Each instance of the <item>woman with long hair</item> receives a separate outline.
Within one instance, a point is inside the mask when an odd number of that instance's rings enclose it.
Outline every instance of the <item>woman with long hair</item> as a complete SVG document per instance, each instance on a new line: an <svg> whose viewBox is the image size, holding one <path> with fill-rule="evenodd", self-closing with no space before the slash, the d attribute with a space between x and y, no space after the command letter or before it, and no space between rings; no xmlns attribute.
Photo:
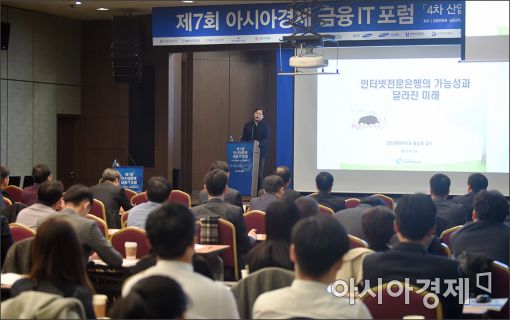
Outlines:
<svg viewBox="0 0 510 320"><path fill-rule="evenodd" d="M56 294L69 298L70 297L75 298L81 301L84 307L87 318L91 319L95 319L95 314L92 305L92 300L93 288L88 278L82 258L81 247L76 234L69 222L57 217L52 217L47 219L38 227L34 241L32 245L32 266L31 271L28 277L19 280L14 283L11 289L11 296L14 297L22 292L32 290Z"/></svg>

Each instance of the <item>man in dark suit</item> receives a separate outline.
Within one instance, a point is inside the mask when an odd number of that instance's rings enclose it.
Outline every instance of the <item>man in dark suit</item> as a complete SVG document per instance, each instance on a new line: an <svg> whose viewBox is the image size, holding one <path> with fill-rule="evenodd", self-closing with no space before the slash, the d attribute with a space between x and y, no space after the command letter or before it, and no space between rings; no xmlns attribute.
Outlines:
<svg viewBox="0 0 510 320"><path fill-rule="evenodd" d="M394 246L391 250L366 256L363 262L363 274L366 286L376 286L379 278L384 283L394 280L403 281L408 278L410 283L424 289L427 285L422 281L433 281L438 277L439 285L435 289L430 282L427 290L436 293L442 303L444 318L459 318L463 307L458 295L453 297L452 293L446 297L444 295L449 285L444 280L455 280L457 284L461 276L458 262L445 257L432 255L426 253L424 245L435 231L436 213L436 207L430 197L424 194L415 194L411 195L405 195L401 197L396 208L396 219L394 223L394 228L400 242Z"/></svg>
<svg viewBox="0 0 510 320"><path fill-rule="evenodd" d="M228 176L225 171L219 169L215 169L207 173L205 180L205 186L209 195L209 199L206 203L191 208L191 210L194 214L197 221L203 218L217 216L232 223L235 227L236 233L237 250L238 264L240 268L244 268L244 262L242 258L242 254L247 253L256 240L256 231L253 229L247 234L242 209L238 207L225 202L222 197L226 193Z"/></svg>
<svg viewBox="0 0 510 320"><path fill-rule="evenodd" d="M467 223L460 229L452 234L450 241L451 247L454 255L457 256L464 251L475 254L483 255L492 260L497 260L508 265L509 263L509 235L510 229L504 222L509 213L509 205L504 196L498 191L493 191L481 190L475 195L474 202L473 221Z"/></svg>
<svg viewBox="0 0 510 320"><path fill-rule="evenodd" d="M34 181L34 184L30 186L24 188L21 194L21 202L28 206L34 205L37 201L38 185L46 181L52 181L52 176L49 167L43 164L38 164L33 167L32 173L32 177Z"/></svg>
<svg viewBox="0 0 510 320"><path fill-rule="evenodd" d="M224 201L233 205L243 208L242 198L240 193L237 189L232 188L227 185L227 191L223 198ZM226 161L216 160L210 166L209 171L217 169L224 170L227 174L229 177L229 167ZM200 191L199 197L200 203L204 203L208 201L208 195L207 191L204 186L204 189Z"/></svg>
<svg viewBox="0 0 510 320"><path fill-rule="evenodd" d="M440 235L442 231L455 226L464 224L466 220L465 217L465 208L460 204L455 203L447 199L450 189L451 182L448 176L441 173L439 173L432 176L429 182L431 197L437 208L436 235Z"/></svg>
<svg viewBox="0 0 510 320"><path fill-rule="evenodd" d="M266 159L268 152L268 141L270 137L270 128L268 123L264 119L265 113L264 108L258 107L254 110L253 117L253 121L249 121L244 125L243 132L241 139L243 141L258 141L260 149L259 166L258 180L257 191L262 186L264 174L264 168Z"/></svg>
<svg viewBox="0 0 510 320"><path fill-rule="evenodd" d="M282 198L284 194L285 190L285 185L283 179L277 175L271 175L264 178L264 192L260 197L252 198L250 202L250 210L259 210L265 212L270 203Z"/></svg>
<svg viewBox="0 0 510 320"><path fill-rule="evenodd" d="M90 188L95 198L103 202L106 212L106 216L108 228L118 229L121 227L119 210L122 207L124 211L130 210L133 207L126 195L124 189L119 187L119 183L121 178L120 173L111 168L107 168L103 172L100 182L96 185Z"/></svg>
<svg viewBox="0 0 510 320"><path fill-rule="evenodd" d="M328 172L320 172L316 177L316 186L319 192L311 195L318 203L332 209L335 212L345 209L345 199L331 195L334 179L332 175Z"/></svg>
<svg viewBox="0 0 510 320"><path fill-rule="evenodd" d="M282 199L288 201L293 202L298 198L302 195L301 194L293 189L289 188L289 186L291 182L291 173L290 169L286 166L278 166L275 171L274 174L278 175L279 176L283 179L285 185L285 189L284 194Z"/></svg>
<svg viewBox="0 0 510 320"><path fill-rule="evenodd" d="M472 173L468 178L467 185L468 183L468 193L464 195L456 196L451 200L455 203L461 204L464 206L466 215L466 221L472 221L472 215L474 199L475 195L481 190L487 189L488 185L488 180L483 174L477 173Z"/></svg>
<svg viewBox="0 0 510 320"><path fill-rule="evenodd" d="M367 238L363 230L362 223L362 218L363 214L373 207L381 205L381 207L385 205L384 201L380 198L376 196L371 196L362 198L360 204L354 208L350 208L344 209L334 213L334 218L342 224L348 233L352 235L362 239L366 241Z"/></svg>

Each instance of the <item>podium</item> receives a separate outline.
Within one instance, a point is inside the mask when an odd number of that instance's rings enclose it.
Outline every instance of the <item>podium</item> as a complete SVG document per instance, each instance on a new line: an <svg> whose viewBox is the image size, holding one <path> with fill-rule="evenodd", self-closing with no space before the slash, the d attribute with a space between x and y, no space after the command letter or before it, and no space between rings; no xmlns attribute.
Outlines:
<svg viewBox="0 0 510 320"><path fill-rule="evenodd" d="M260 156L260 149L258 141L251 141L249 142L227 142L227 161L230 173L229 178L228 185L233 188L237 189L243 196L257 196L258 188L257 184L258 182L259 160Z"/></svg>

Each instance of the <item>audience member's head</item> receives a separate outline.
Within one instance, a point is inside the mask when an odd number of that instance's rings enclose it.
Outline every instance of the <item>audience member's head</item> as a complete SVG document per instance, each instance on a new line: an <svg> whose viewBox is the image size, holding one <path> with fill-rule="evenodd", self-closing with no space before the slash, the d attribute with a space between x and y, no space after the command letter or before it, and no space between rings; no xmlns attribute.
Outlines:
<svg viewBox="0 0 510 320"><path fill-rule="evenodd" d="M505 198L499 191L493 190L489 191L485 190L481 190L475 195L474 202L474 209L473 220L477 220L488 221L496 223L501 223L505 220L509 213L509 203Z"/></svg>
<svg viewBox="0 0 510 320"><path fill-rule="evenodd" d="M58 217L51 217L47 219L38 227L32 247L32 267L29 277L37 282L44 281L48 281L54 283L59 283L63 282L72 283L86 287L93 294L93 288L87 276L82 256L82 251L80 243L76 234L70 223L63 219Z"/></svg>
<svg viewBox="0 0 510 320"><path fill-rule="evenodd" d="M110 182L116 185L118 185L121 179L121 176L119 172L114 169L110 168L106 168L103 172L100 180L101 184L103 182Z"/></svg>
<svg viewBox="0 0 510 320"><path fill-rule="evenodd" d="M10 173L8 169L6 167L2 166L0 166L0 186L1 190L8 186L9 182L9 177Z"/></svg>
<svg viewBox="0 0 510 320"><path fill-rule="evenodd" d="M316 183L316 186L320 193L321 192L327 193L331 192L334 180L333 176L328 172L322 172L318 173L315 179Z"/></svg>
<svg viewBox="0 0 510 320"><path fill-rule="evenodd" d="M157 275L153 275L142 279L135 284L128 295L116 302L112 310L111 315L113 319L184 319L187 303L187 297L179 284L170 277Z"/></svg>
<svg viewBox="0 0 510 320"><path fill-rule="evenodd" d="M34 181L34 183L39 184L48 180L51 180L51 172L48 166L43 164L38 164L33 167L32 172L32 177Z"/></svg>
<svg viewBox="0 0 510 320"><path fill-rule="evenodd" d="M193 214L189 209L182 205L178 204L164 204L163 206L150 213L146 222L146 229L147 235L152 247L153 252L159 257L167 260L171 259L186 258L191 263L194 248L193 248L195 232L195 219Z"/></svg>
<svg viewBox="0 0 510 320"><path fill-rule="evenodd" d="M267 241L282 241L290 243L290 240L292 228L300 218L298 210L294 203L279 200L273 202L267 207L266 212L265 221L266 225Z"/></svg>
<svg viewBox="0 0 510 320"><path fill-rule="evenodd" d="M422 241L430 235L434 233L437 211L436 206L429 195L418 193L417 194L405 195L400 198L395 211L396 215L396 222L395 220L396 231L400 241L404 238L411 241Z"/></svg>
<svg viewBox="0 0 510 320"><path fill-rule="evenodd" d="M82 215L86 215L89 211L93 204L94 197L92 191L88 187L79 184L75 184L67 189L63 197L64 202L66 207L73 209Z"/></svg>
<svg viewBox="0 0 510 320"><path fill-rule="evenodd" d="M337 270L341 267L343 255L349 250L349 242L346 231L340 223L334 218L322 215L317 215L302 219L295 225L292 231L290 256L296 267L296 277L306 276L319 281L331 283L334 280Z"/></svg>
<svg viewBox="0 0 510 320"><path fill-rule="evenodd" d="M37 202L45 205L49 207L53 207L56 211L61 209L61 202L64 189L63 184L59 181L45 181L38 186L38 198Z"/></svg>
<svg viewBox="0 0 510 320"><path fill-rule="evenodd" d="M215 197L221 196L226 190L228 179L227 173L224 171L219 169L215 169L210 171L206 174L204 184L205 182L205 187L209 195Z"/></svg>
<svg viewBox="0 0 510 320"><path fill-rule="evenodd" d="M380 198L377 196L374 195L370 196L364 197L360 199L360 204L364 204L369 205L372 207L378 206L381 205L383 206L386 205L384 201Z"/></svg>
<svg viewBox="0 0 510 320"><path fill-rule="evenodd" d="M229 171L229 166L227 162L221 160L217 160L213 162L212 162L209 168L209 172L210 171L217 169L225 171L228 175Z"/></svg>
<svg viewBox="0 0 510 320"><path fill-rule="evenodd" d="M488 179L482 174L478 173L474 173L469 176L468 180L468 184L469 190L474 192L475 193L480 192L478 191L483 190L487 189L488 185Z"/></svg>
<svg viewBox="0 0 510 320"><path fill-rule="evenodd" d="M263 188L266 194L274 194L278 196L279 197L283 196L285 185L284 181L283 180L280 176L276 175L270 175L266 177L265 177L263 181Z"/></svg>
<svg viewBox="0 0 510 320"><path fill-rule="evenodd" d="M169 195L172 190L172 186L167 180L167 179L161 176L155 176L150 179L147 185L147 190L146 188L147 196L148 200L157 203L161 203L168 199Z"/></svg>
<svg viewBox="0 0 510 320"><path fill-rule="evenodd" d="M284 182L285 186L288 187L289 183L290 185L291 177L291 171L289 167L285 166L279 166L275 169L275 173L273 174L280 176Z"/></svg>
<svg viewBox="0 0 510 320"><path fill-rule="evenodd" d="M387 249L387 245L395 232L393 227L395 216L393 212L387 206L377 206L372 208L371 208L362 215L362 228L370 247L371 248L376 251L381 251Z"/></svg>
<svg viewBox="0 0 510 320"><path fill-rule="evenodd" d="M320 213L320 210L317 201L311 197L300 197L295 200L295 203L300 213L301 218L305 218L311 216L313 216Z"/></svg>
<svg viewBox="0 0 510 320"><path fill-rule="evenodd" d="M433 175L430 180L430 192L432 196L438 196L436 197L446 198L448 195L450 191L450 186L451 182L449 177L441 173L436 173L438 174Z"/></svg>

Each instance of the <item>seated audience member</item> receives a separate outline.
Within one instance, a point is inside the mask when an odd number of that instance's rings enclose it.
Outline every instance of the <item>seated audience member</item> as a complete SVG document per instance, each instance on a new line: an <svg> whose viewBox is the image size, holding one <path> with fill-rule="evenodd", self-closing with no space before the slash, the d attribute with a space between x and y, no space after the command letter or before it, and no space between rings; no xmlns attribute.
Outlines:
<svg viewBox="0 0 510 320"><path fill-rule="evenodd" d="M223 200L228 203L235 205L241 208L243 208L242 198L240 192L237 190L228 186L227 187L227 191L224 196ZM225 171L229 177L229 167L226 161L217 160L213 162L210 166L209 171L213 170L218 169ZM205 188L200 191L199 197L200 203L204 203L208 201L208 194Z"/></svg>
<svg viewBox="0 0 510 320"><path fill-rule="evenodd" d="M373 207L381 205L385 205L383 200L376 196L371 196L362 198L360 203L357 207L344 209L339 211L334 214L334 218L341 223L348 233L364 240L367 240L365 233L363 232L362 223L362 218L363 214Z"/></svg>
<svg viewBox="0 0 510 320"><path fill-rule="evenodd" d="M509 213L509 205L506 199L500 192L493 190L494 191L481 190L475 195L474 202L473 221L467 223L460 229L453 233L450 239L451 248L456 257L464 251L475 254L483 255L492 260L496 260L508 265L509 263L509 236L510 228L503 222Z"/></svg>
<svg viewBox="0 0 510 320"><path fill-rule="evenodd" d="M284 187L285 189L284 194L282 199L287 200L293 202L302 195L300 193L290 188L289 186L291 182L291 169L286 166L278 166L275 171L274 174L280 176L284 182Z"/></svg>
<svg viewBox="0 0 510 320"><path fill-rule="evenodd" d="M467 181L468 187L467 189L468 193L464 195L457 196L452 199L453 202L463 205L465 212L466 216L465 217L466 221L472 221L472 215L474 200L475 195L481 190L487 189L488 185L488 179L482 174L478 173L474 173L469 176Z"/></svg>
<svg viewBox="0 0 510 320"><path fill-rule="evenodd" d="M146 191L148 202L143 203L136 206L132 208L129 212L127 222L127 226L132 226L140 228L145 230L145 222L149 214L154 210L160 207L164 201L166 201L168 198L172 189L171 184L163 177L159 176L157 177L153 177L149 180Z"/></svg>
<svg viewBox="0 0 510 320"><path fill-rule="evenodd" d="M388 244L390 240L395 233L393 226L395 217L394 213L387 206L377 206L370 209L362 215L362 228L370 249L377 252L389 250Z"/></svg>
<svg viewBox="0 0 510 320"><path fill-rule="evenodd" d="M285 184L283 180L280 176L276 175L271 175L264 178L263 183L264 193L260 197L252 198L250 202L250 210L259 210L265 212L267 208L270 203L282 198L284 194L285 190Z"/></svg>
<svg viewBox="0 0 510 320"><path fill-rule="evenodd" d="M228 178L225 171L218 169L207 172L205 179L205 187L209 196L209 200L205 203L191 208L195 218L198 221L203 218L216 216L228 221L234 225L236 232L237 252L238 264L241 269L244 265L242 255L248 251L255 242L256 238L256 233L254 229L247 233L243 215L243 211L240 207L232 205L223 201L223 196L227 189L227 182Z"/></svg>
<svg viewBox="0 0 510 320"><path fill-rule="evenodd" d="M11 201L11 203L14 203L13 199L12 199L8 193L4 191L5 189L9 184L9 177L10 173L8 169L3 166L0 166L0 187L1 195Z"/></svg>
<svg viewBox="0 0 510 320"><path fill-rule="evenodd" d="M19 280L14 283L11 289L11 296L14 297L23 292L28 291L40 291L60 295L67 298L72 297L81 301L83 305L88 319L95 319L95 314L92 305L92 300L93 288L88 278L80 253L80 245L76 235L71 225L63 219L55 217L51 217L43 222L38 229L32 247L32 266L31 271L28 277Z"/></svg>
<svg viewBox="0 0 510 320"><path fill-rule="evenodd" d="M292 231L290 253L290 259L294 262L296 278L290 287L280 289L264 293L257 298L253 307L253 319L282 319L299 318L336 319L371 318L369 311L359 299L350 304L348 296L339 298L328 292L328 286L336 280L335 276L342 263L342 258L349 248L349 243L346 232L338 222L330 217L319 215L302 219L294 226Z"/></svg>
<svg viewBox="0 0 510 320"><path fill-rule="evenodd" d="M260 269L267 267L278 267L293 270L294 266L289 257L291 231L293 226L301 218L296 205L292 202L278 200L270 204L267 209L265 219L267 238L251 250L246 257L249 272L252 273Z"/></svg>
<svg viewBox="0 0 510 320"><path fill-rule="evenodd" d="M328 172L321 172L315 177L316 184L317 190L318 188L318 193L310 195L312 197L320 204L332 209L335 212L345 209L345 199L335 196L331 194L332 189L334 180L333 176Z"/></svg>
<svg viewBox="0 0 510 320"><path fill-rule="evenodd" d="M121 176L116 170L107 167L104 171L100 180L99 184L95 185L90 188L94 197L102 202L105 206L107 223L108 227L111 228L117 229L121 228L119 211L121 206L125 212L129 210L133 207L126 195L124 189L119 187Z"/></svg>
<svg viewBox="0 0 510 320"><path fill-rule="evenodd" d="M3 216L0 216L1 226L1 244L0 242L1 250L1 266L3 266L8 249L12 246L13 242L13 239L10 230L7 218Z"/></svg>
<svg viewBox="0 0 510 320"><path fill-rule="evenodd" d="M82 185L73 185L64 193L64 209L55 215L69 222L75 230L82 248L84 263L86 264L92 252L96 252L99 256L109 267L116 268L121 267L123 259L120 253L114 249L100 231L95 221L86 217L93 203L93 195L89 188Z"/></svg>
<svg viewBox="0 0 510 320"><path fill-rule="evenodd" d="M433 281L438 278L439 284L436 293L442 303L444 318L458 318L462 311L462 304L457 296L449 295L445 298L444 294L447 290L448 286L445 280L457 281L461 277L459 265L456 261L440 256L426 254L425 243L435 231L436 213L436 207L430 197L424 194L415 194L411 195L405 195L401 197L396 208L396 213L394 227L400 242L390 250L376 253L366 256L363 262L364 287L372 287L377 285L380 278L384 283L394 280L403 281L408 278L411 284L423 287L423 281Z"/></svg>
<svg viewBox="0 0 510 320"><path fill-rule="evenodd" d="M189 301L186 317L191 318L223 318L228 319L239 318L236 302L230 290L221 283L213 281L193 271L192 260L194 253L195 220L190 210L180 204L165 204L150 214L146 222L146 231L153 251L158 257L156 265L129 278L124 284L121 296L126 297L134 286L139 280L155 275L166 276L175 279L188 297Z"/></svg>
<svg viewBox="0 0 510 320"><path fill-rule="evenodd" d="M308 217L313 216L320 213L320 210L317 202L314 198L310 197L301 197L297 199L296 199L295 203L299 211L300 215L301 218L305 218Z"/></svg>
<svg viewBox="0 0 510 320"><path fill-rule="evenodd" d="M20 211L16 219L16 222L31 228L36 228L39 220L46 218L56 213L57 211L62 209L62 204L63 186L61 182L56 181L47 181L40 184L38 190L38 198L37 202Z"/></svg>
<svg viewBox="0 0 510 320"><path fill-rule="evenodd" d="M37 202L38 192L38 188L41 183L52 180L52 176L49 167L43 164L38 164L33 167L32 172L32 176L34 183L33 185L24 188L21 194L21 202L28 206L32 205Z"/></svg>
<svg viewBox="0 0 510 320"><path fill-rule="evenodd" d="M436 235L440 235L445 230L454 226L465 224L465 210L463 206L447 199L450 189L450 181L449 176L439 173L432 176L430 180L430 191L431 197L437 208Z"/></svg>
<svg viewBox="0 0 510 320"><path fill-rule="evenodd" d="M181 287L176 281L169 277L163 276L155 275L139 280L132 288L129 294L117 301L113 307L111 313L112 319L185 319L185 314L187 303L187 298Z"/></svg>

